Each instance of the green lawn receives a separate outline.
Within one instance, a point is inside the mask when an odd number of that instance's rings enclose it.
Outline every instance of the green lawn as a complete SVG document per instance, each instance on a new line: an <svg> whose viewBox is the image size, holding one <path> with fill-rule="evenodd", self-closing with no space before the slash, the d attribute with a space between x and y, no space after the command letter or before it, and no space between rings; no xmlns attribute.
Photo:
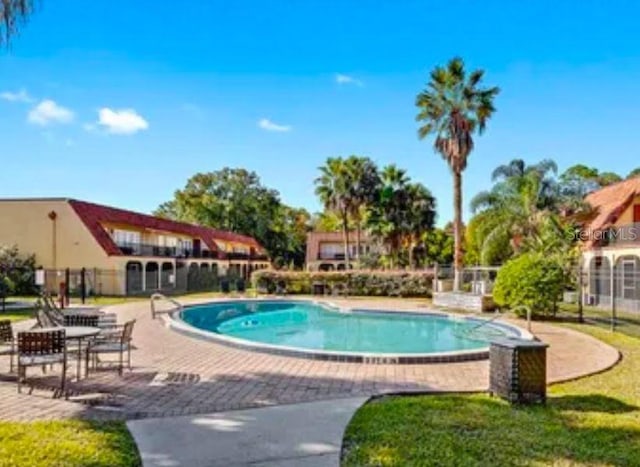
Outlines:
<svg viewBox="0 0 640 467"><path fill-rule="evenodd" d="M640 339L619 333L613 334L595 325L568 325L618 347L624 355L621 363L604 373L551 387L547 406L527 407L513 407L499 399L483 395L465 395L390 397L369 403L360 409L348 426L345 436L343 466L392 466L419 465L450 466L530 466L543 465L566 466L583 465L631 466L640 464Z"/></svg>
<svg viewBox="0 0 640 467"><path fill-rule="evenodd" d="M55 421L22 423L0 422L0 466L34 467L39 466L92 467L132 467L141 465L136 446L124 423L119 422Z"/></svg>
<svg viewBox="0 0 640 467"><path fill-rule="evenodd" d="M19 310L10 310L4 312L0 311L0 320L7 319L14 321L18 321L28 319L33 317L33 311L32 307L27 309Z"/></svg>

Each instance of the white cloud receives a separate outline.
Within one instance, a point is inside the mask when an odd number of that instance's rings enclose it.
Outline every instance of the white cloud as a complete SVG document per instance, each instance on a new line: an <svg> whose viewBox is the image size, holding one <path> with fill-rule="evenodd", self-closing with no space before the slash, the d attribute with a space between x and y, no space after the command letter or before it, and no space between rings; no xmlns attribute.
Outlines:
<svg viewBox="0 0 640 467"><path fill-rule="evenodd" d="M16 92L7 91L0 93L0 99L2 99L11 102L17 102L30 103L35 100L28 94L24 88Z"/></svg>
<svg viewBox="0 0 640 467"><path fill-rule="evenodd" d="M99 111L99 118L97 124L105 128L108 133L117 134L133 134L148 129L149 125L147 121L133 109L125 109L115 110L108 108L101 108ZM85 125L85 130L90 131L94 129L94 125Z"/></svg>
<svg viewBox="0 0 640 467"><path fill-rule="evenodd" d="M28 120L29 122L37 125L46 126L52 123L70 123L74 118L74 113L69 109L59 105L52 100L42 100L39 104L32 108L28 114Z"/></svg>
<svg viewBox="0 0 640 467"><path fill-rule="evenodd" d="M336 83L341 84L351 84L359 86L363 86L363 82L351 76L339 73L335 75L335 79Z"/></svg>
<svg viewBox="0 0 640 467"><path fill-rule="evenodd" d="M288 132L293 128L289 125L283 125L277 124L266 118L262 118L264 119L259 120L258 125L261 128L268 131L281 132Z"/></svg>

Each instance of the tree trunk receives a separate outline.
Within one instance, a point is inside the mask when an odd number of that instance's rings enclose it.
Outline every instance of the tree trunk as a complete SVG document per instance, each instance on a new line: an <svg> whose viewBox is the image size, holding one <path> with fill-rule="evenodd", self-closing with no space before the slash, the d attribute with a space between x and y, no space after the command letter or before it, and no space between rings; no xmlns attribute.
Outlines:
<svg viewBox="0 0 640 467"><path fill-rule="evenodd" d="M360 266L360 260L361 238L361 224L359 220L356 223L356 255L357 267L359 270Z"/></svg>
<svg viewBox="0 0 640 467"><path fill-rule="evenodd" d="M409 249L408 253L409 257L409 268L410 270L414 270L416 269L414 265L414 251L413 240L409 245Z"/></svg>
<svg viewBox="0 0 640 467"><path fill-rule="evenodd" d="M454 291L458 293L461 289L462 271L462 179L461 172L455 170L453 175L454 203Z"/></svg>
<svg viewBox="0 0 640 467"><path fill-rule="evenodd" d="M345 214L342 219L343 223L344 248L345 254L345 270L349 270L350 263L349 246L349 233L348 218Z"/></svg>

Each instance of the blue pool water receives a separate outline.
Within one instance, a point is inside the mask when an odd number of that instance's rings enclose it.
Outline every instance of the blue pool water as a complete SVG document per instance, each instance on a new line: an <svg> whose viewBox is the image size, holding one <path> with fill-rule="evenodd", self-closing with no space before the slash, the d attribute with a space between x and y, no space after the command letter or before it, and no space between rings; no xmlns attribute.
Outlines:
<svg viewBox="0 0 640 467"><path fill-rule="evenodd" d="M490 339L503 336L513 336L518 333L509 327L492 324L486 324L479 328L480 322L445 315L429 314L390 313L367 311L342 312L316 303L300 301L233 301L235 302L214 303L187 308L182 313L181 317L187 323L197 328L239 339L273 345L313 350L392 354L417 354L471 350L486 348Z"/></svg>

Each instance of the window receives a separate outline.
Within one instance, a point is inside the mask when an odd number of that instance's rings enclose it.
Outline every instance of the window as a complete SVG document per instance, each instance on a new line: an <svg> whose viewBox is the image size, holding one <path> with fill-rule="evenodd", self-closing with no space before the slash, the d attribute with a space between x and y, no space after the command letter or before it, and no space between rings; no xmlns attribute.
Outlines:
<svg viewBox="0 0 640 467"><path fill-rule="evenodd" d="M141 243L141 235L139 232L120 230L113 230L113 238L115 242L118 246L129 246L136 245Z"/></svg>
<svg viewBox="0 0 640 467"><path fill-rule="evenodd" d="M344 255L344 246L339 243L320 243L320 257L326 259L332 259L339 255Z"/></svg>

